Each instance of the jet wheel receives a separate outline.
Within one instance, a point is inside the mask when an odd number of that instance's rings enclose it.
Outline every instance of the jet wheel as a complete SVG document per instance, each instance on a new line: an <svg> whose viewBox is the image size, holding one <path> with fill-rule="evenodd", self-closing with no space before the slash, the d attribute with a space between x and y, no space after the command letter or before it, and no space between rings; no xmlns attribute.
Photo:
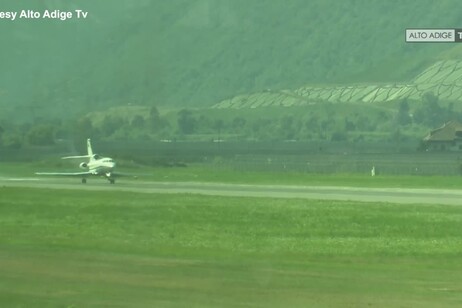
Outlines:
<svg viewBox="0 0 462 308"><path fill-rule="evenodd" d="M115 184L115 179L109 179L110 184Z"/></svg>
<svg viewBox="0 0 462 308"><path fill-rule="evenodd" d="M84 178L82 178L81 182L83 183L81 184L86 184L87 180Z"/></svg>

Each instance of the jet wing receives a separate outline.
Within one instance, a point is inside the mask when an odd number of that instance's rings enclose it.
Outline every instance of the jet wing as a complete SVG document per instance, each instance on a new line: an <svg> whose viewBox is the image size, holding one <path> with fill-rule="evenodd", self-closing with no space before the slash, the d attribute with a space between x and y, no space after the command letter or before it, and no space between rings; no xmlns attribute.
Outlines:
<svg viewBox="0 0 462 308"><path fill-rule="evenodd" d="M38 172L34 173L37 175L54 176L85 176L98 175L94 173L86 171L87 172L77 172L71 173L73 172L68 173L58 172Z"/></svg>
<svg viewBox="0 0 462 308"><path fill-rule="evenodd" d="M111 177L117 178L122 177L138 178L141 175L135 174L131 174L115 172L111 172Z"/></svg>

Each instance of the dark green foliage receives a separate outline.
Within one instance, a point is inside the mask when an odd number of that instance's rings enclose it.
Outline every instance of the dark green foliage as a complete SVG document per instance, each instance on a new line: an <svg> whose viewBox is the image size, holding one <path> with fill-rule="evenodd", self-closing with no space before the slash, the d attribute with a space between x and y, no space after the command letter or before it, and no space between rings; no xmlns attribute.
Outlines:
<svg viewBox="0 0 462 308"><path fill-rule="evenodd" d="M119 117L116 116L106 115L102 123L101 129L104 136L108 137L112 135L113 134L125 124L123 119Z"/></svg>
<svg viewBox="0 0 462 308"><path fill-rule="evenodd" d="M396 123L399 125L403 126L408 125L412 123L412 119L410 115L410 110L408 102L405 98L399 102L398 112L396 118Z"/></svg>
<svg viewBox="0 0 462 308"><path fill-rule="evenodd" d="M332 135L330 139L330 140L335 142L338 141L345 141L349 138L347 138L347 134L343 131L334 131Z"/></svg>
<svg viewBox="0 0 462 308"><path fill-rule="evenodd" d="M139 115L136 115L131 122L131 125L133 128L142 129L145 127L145 121L143 117Z"/></svg>
<svg viewBox="0 0 462 308"><path fill-rule="evenodd" d="M89 118L85 117L79 119L73 124L72 131L72 136L74 140L85 140L88 138L96 139L100 135L98 131L93 125L92 121Z"/></svg>
<svg viewBox="0 0 462 308"><path fill-rule="evenodd" d="M161 122L159 114L159 112L156 106L152 106L150 109L148 121L148 123L150 127L153 131L156 131L161 128Z"/></svg>
<svg viewBox="0 0 462 308"><path fill-rule="evenodd" d="M296 132L297 128L295 127L294 118L292 115L288 115L281 117L279 120L279 124L277 128L277 135L282 139L288 140L295 139L296 137L296 133L298 136L298 132Z"/></svg>
<svg viewBox="0 0 462 308"><path fill-rule="evenodd" d="M186 135L194 133L197 124L197 120L193 116L191 111L186 109L184 109L179 112L178 113L178 117L177 121L180 134L184 134Z"/></svg>
<svg viewBox="0 0 462 308"><path fill-rule="evenodd" d="M0 126L0 147L2 144L3 140L4 130L2 126Z"/></svg>
<svg viewBox="0 0 462 308"><path fill-rule="evenodd" d="M354 122L350 121L347 117L346 119L345 117L344 130L348 132L348 131L352 131L356 130L356 126Z"/></svg>
<svg viewBox="0 0 462 308"><path fill-rule="evenodd" d="M442 107L439 105L438 98L432 93L426 93L422 98L421 104L416 110L414 116L416 123L423 124L429 126L435 126L440 124L445 121Z"/></svg>
<svg viewBox="0 0 462 308"><path fill-rule="evenodd" d="M5 148L14 149L20 149L23 145L23 139L21 135L17 133L12 133L14 134L7 133L2 136L2 143Z"/></svg>
<svg viewBox="0 0 462 308"><path fill-rule="evenodd" d="M450 120L460 118L460 113L454 109L454 105L440 103L433 95L427 95L421 101L401 101L385 106L370 106L344 103L340 104L325 103L314 106L286 107L271 107L251 109L226 110L208 109L191 109L173 110L161 115L156 107L140 109L135 108L136 113L130 114L130 108L118 113L109 111L105 114L88 115L71 124L65 122L55 121L55 138L64 139L71 137L75 140L95 139L118 140L130 139L147 140L175 139L200 141L218 139L228 141L272 141L293 140L300 141L316 140L339 141L366 141L375 140L400 142L404 140L420 140L431 130ZM24 137L36 125L29 124L22 127L16 127L15 131Z"/></svg>
<svg viewBox="0 0 462 308"><path fill-rule="evenodd" d="M36 126L33 126L29 132L28 131L27 138L28 142L32 145L37 145L41 146L52 145L54 144L54 134L55 128L53 125L49 124L40 124Z"/></svg>
<svg viewBox="0 0 462 308"><path fill-rule="evenodd" d="M414 119L415 123L424 125L430 128L434 128L438 127L451 120L459 119L461 116L460 112L455 111L453 104L449 104L443 105L439 100L437 96L430 92L423 94L422 101L416 107L414 114Z"/></svg>
<svg viewBox="0 0 462 308"><path fill-rule="evenodd" d="M230 131L235 134L243 134L246 130L247 120L240 116L237 116L233 118L230 124Z"/></svg>
<svg viewBox="0 0 462 308"><path fill-rule="evenodd" d="M222 119L218 119L214 121L213 126L214 129L217 134L217 139L220 140L221 140L221 135L223 128L224 130L224 125L225 125L223 120Z"/></svg>

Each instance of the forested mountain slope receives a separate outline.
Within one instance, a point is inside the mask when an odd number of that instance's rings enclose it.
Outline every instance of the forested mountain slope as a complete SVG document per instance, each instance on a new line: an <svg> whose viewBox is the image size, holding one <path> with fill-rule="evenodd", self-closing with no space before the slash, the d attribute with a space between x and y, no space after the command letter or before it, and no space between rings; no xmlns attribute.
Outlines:
<svg viewBox="0 0 462 308"><path fill-rule="evenodd" d="M56 28L49 23L41 26L14 28L18 33L7 38L10 43L22 43L20 53L13 47L2 51L2 57L10 74L1 77L3 94L0 98L0 103L12 106L33 106L50 115L84 113L107 107L127 104L167 106L210 106L233 96L266 90L295 89L308 84L323 85L363 82L405 82L438 60L459 58L459 50L455 44L408 44L403 41L405 28L427 27L436 28L441 27L460 28L462 23L458 1L450 0L393 1L371 0L310 0L269 1L245 0L182 0L160 1L141 1L136 5L123 7L104 1L98 3L82 2L83 7L91 5L90 12L94 15L85 23L69 23L67 28ZM28 41L23 37L34 37ZM65 2L54 1L61 5ZM42 45L37 42L49 42Z"/></svg>

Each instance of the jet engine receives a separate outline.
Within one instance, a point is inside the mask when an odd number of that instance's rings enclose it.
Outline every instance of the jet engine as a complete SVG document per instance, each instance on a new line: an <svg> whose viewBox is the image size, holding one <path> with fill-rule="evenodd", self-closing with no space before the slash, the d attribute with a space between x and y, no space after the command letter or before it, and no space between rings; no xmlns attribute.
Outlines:
<svg viewBox="0 0 462 308"><path fill-rule="evenodd" d="M86 169L88 166L88 164L84 162L80 163L79 167L82 169Z"/></svg>

